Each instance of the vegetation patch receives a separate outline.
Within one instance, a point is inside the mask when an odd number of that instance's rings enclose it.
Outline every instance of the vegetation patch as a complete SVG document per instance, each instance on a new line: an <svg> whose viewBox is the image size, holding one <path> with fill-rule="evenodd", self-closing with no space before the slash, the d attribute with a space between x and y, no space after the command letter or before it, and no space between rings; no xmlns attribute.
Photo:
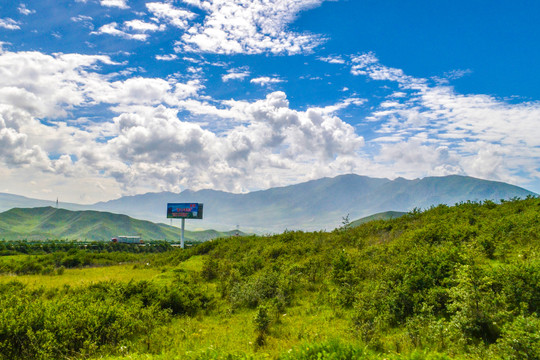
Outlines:
<svg viewBox="0 0 540 360"><path fill-rule="evenodd" d="M425 211L416 210L394 219L369 221L356 227L344 226L331 232L287 232L277 235L219 239L186 250L170 249L154 253L99 251L91 249L70 249L47 253L17 253L0 258L5 274L0 286L0 356L11 359L107 358L112 359L383 359L540 359L540 353L540 255L540 199L530 198L496 204L467 202L451 207L441 205ZM153 276L137 280L98 281L70 286L69 281L57 286L24 285L26 277L43 280L68 276L70 263L86 272L130 266L134 273L151 267ZM52 265L54 276L37 270ZM56 270L67 268L62 275Z"/></svg>

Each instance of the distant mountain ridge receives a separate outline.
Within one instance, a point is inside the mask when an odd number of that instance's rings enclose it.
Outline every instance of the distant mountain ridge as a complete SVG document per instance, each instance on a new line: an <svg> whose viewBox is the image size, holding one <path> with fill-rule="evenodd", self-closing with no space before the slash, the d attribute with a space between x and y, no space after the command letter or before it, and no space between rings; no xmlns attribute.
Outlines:
<svg viewBox="0 0 540 360"><path fill-rule="evenodd" d="M159 220L165 218L165 207L167 202L205 202L205 220L190 222L189 226L213 227L218 228L229 227L239 224L241 228L251 231L271 231L280 232L286 229L319 230L324 229L330 230L340 225L343 217L348 214L351 219L356 219L386 211L409 211L415 208L425 208L442 203L451 205L463 201L482 201L488 199L496 201L517 197L524 198L535 193L513 185L462 176L429 177L415 180L374 178L351 174L328 178L324 178L293 185L252 192L244 194L234 194L215 190L185 191L178 194L163 192L123 197L119 199L95 204L93 208L128 214L135 217Z"/></svg>
<svg viewBox="0 0 540 360"><path fill-rule="evenodd" d="M174 242L180 242L181 229L163 224L156 224L149 221L133 219L125 215L94 211L73 211L48 207L38 207L34 208L16 208L0 213L0 240L32 240L63 239L85 241L107 241L116 236L125 235L139 235L144 240L162 240ZM213 230L207 230L198 232L186 231L184 239L194 241L204 241L219 237L231 236L236 231L220 232Z"/></svg>
<svg viewBox="0 0 540 360"><path fill-rule="evenodd" d="M60 204L64 207L78 210L83 208L125 214L135 218L161 222L166 222L166 202L199 202L205 204L203 220L190 220L185 224L188 229L210 228L221 229L230 229L238 225L245 231L272 232L281 232L286 229L318 230L325 229L330 230L341 225L342 218L348 215L352 219L357 219L381 212L392 211L406 212L416 208L425 209L441 203L451 205L464 201L482 201L487 199L496 201L518 197L536 196L534 192L509 184L456 175L409 180L398 178L394 180L349 174L330 178L324 178L293 185L268 189L242 194L237 194L214 190L184 191L178 194L169 192L151 193L122 197L118 199L86 206L74 204Z"/></svg>

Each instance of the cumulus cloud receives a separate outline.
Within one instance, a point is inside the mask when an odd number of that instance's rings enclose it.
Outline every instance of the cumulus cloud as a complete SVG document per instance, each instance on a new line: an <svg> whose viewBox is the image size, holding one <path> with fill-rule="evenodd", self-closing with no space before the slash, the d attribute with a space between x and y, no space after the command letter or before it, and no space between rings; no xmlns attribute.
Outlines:
<svg viewBox="0 0 540 360"><path fill-rule="evenodd" d="M222 75L222 82L226 82L230 80L242 80L249 76L250 72L246 69L231 69L227 71L227 74Z"/></svg>
<svg viewBox="0 0 540 360"><path fill-rule="evenodd" d="M128 9L129 7L127 4L127 0L100 0L100 4L103 6L108 7L116 7L122 9Z"/></svg>
<svg viewBox="0 0 540 360"><path fill-rule="evenodd" d="M247 2L239 2L224 0L185 0L183 1L199 8L207 13L203 23L191 26L178 42L176 48L178 52L188 51L227 54L243 53L248 54L257 54L269 52L275 54L295 54L308 52L325 40L319 36L305 33L301 34L289 31L285 28L292 22L300 12L320 5L325 0L255 0Z"/></svg>
<svg viewBox="0 0 540 360"><path fill-rule="evenodd" d="M333 64L344 64L347 62L340 56L329 56L325 57L318 57L319 60L325 62Z"/></svg>
<svg viewBox="0 0 540 360"><path fill-rule="evenodd" d="M20 29L20 23L10 18L2 18L4 19L0 19L0 28L3 28L9 30L16 30Z"/></svg>
<svg viewBox="0 0 540 360"><path fill-rule="evenodd" d="M307 180L314 176L331 175L344 170L344 164L351 163L365 143L363 138L355 133L354 128L334 115L329 108L309 108L302 112L291 108L284 92L273 92L257 101L216 101L199 94L205 88L198 79L184 83L173 80L137 77L120 80L99 73L98 63L114 64L108 57L71 54L46 55L35 52L19 53L5 52L0 55L0 104L9 104L0 108L0 162L10 168L32 167L36 171L70 178L115 180L115 192L121 186L125 192L139 192L151 189L178 190L187 187L197 189L210 187L230 191L245 191L253 188L287 184L295 177ZM71 119L70 110L106 104L117 115L110 121L93 121L89 119ZM224 125L217 128L202 121L193 122L192 117L217 119Z"/></svg>
<svg viewBox="0 0 540 360"><path fill-rule="evenodd" d="M67 115L66 109L83 105L89 101L86 92L86 86L100 79L100 74L87 72L99 63L114 64L108 56L87 56L75 54L57 54L53 56L35 52L22 52L16 53L5 51L0 54L0 103L10 104L26 111L33 116L40 117L62 117Z"/></svg>
<svg viewBox="0 0 540 360"><path fill-rule="evenodd" d="M27 16L28 15L34 14L37 11L29 9L28 9L25 4L21 3L17 9L18 10L20 14Z"/></svg>
<svg viewBox="0 0 540 360"><path fill-rule="evenodd" d="M257 84L263 86L280 83L284 82L285 80L279 78L271 77L257 77L259 78L254 78L249 81L252 83Z"/></svg>
<svg viewBox="0 0 540 360"><path fill-rule="evenodd" d="M121 25L115 22L103 25L96 31L89 33L94 35L105 34L134 40L145 41L149 38L149 33L160 31L164 31L167 27L163 24L157 24L153 22L147 22L137 19L126 21Z"/></svg>
<svg viewBox="0 0 540 360"><path fill-rule="evenodd" d="M135 19L137 20L133 20L124 22L124 27L131 30L136 31L143 33L148 32L152 32L160 30L164 30L163 26L159 26L154 23L149 23L139 20Z"/></svg>
<svg viewBox="0 0 540 360"><path fill-rule="evenodd" d="M193 19L198 15L185 9L177 8L173 6L169 3L163 2L151 2L146 4L147 9L149 10L158 21L163 21L172 25L178 28L183 29L187 28L189 24L188 21Z"/></svg>
<svg viewBox="0 0 540 360"><path fill-rule="evenodd" d="M523 181L526 176L539 176L540 150L540 103L513 104L485 95L461 95L450 87L425 79L410 77L403 70L386 67L372 54L357 55L348 59L353 74L381 82L388 92L375 106L367 109L368 115L358 126L368 124L373 131L367 140L339 116L348 107L365 106L366 101L353 94L336 103L322 107L309 106L301 110L292 108L286 94L281 91L269 91L266 96L253 100L216 100L205 94L205 81L198 79L180 81L183 76L172 76L166 79L136 76L128 72L102 73L101 65L121 66L108 57L73 54L46 55L38 52L12 52L3 50L0 54L0 165L23 175L28 168L49 180L54 173L71 183L92 181L105 184L117 194L149 191L212 188L230 191L245 191L351 172L375 176L407 176L461 174L513 182ZM95 108L108 113L98 120L76 116L79 110L89 113ZM247 67L227 70L228 82L239 74L238 79L250 76Z"/></svg>
<svg viewBox="0 0 540 360"><path fill-rule="evenodd" d="M118 28L118 23L114 22L112 23L106 24L102 26L96 31L90 33L96 35L105 34L122 37L127 39L131 39L135 40L144 41L148 38L148 34L131 34L119 29Z"/></svg>
<svg viewBox="0 0 540 360"><path fill-rule="evenodd" d="M304 112L291 109L286 96L283 92L273 92L264 99L253 102L241 101L229 101L223 104L227 107L227 112L212 112L211 106L198 108L201 113L212 114L227 119L234 118L227 131L217 132L211 131L200 124L184 121L179 116L179 110L162 105L125 108L114 120L110 135L114 134L106 143L81 149L81 161L112 176L127 187L156 186L170 190L179 190L179 186L196 189L209 187L232 191L244 191L255 183L260 187L286 183L292 175L309 177L314 171L325 169L327 176L344 158L353 157L363 145L363 138L357 135L352 127L335 116L331 116L318 109L310 109Z"/></svg>
<svg viewBox="0 0 540 360"><path fill-rule="evenodd" d="M374 80L395 82L400 90L392 93L387 100L380 103L378 108L367 119L380 125L378 129L381 150L378 159L393 163L401 171L418 176L451 172L516 183L525 182L538 175L538 164L540 160L540 102L512 104L488 95L465 95L457 93L453 88L438 81L432 84L427 79L417 78L407 75L400 69L390 68L381 64L373 53L353 56L351 72L355 75L364 75ZM468 71L456 71L444 75L448 78L464 76Z"/></svg>
<svg viewBox="0 0 540 360"><path fill-rule="evenodd" d="M41 170L47 169L50 161L46 153L38 146L29 143L28 137L24 132L24 127L29 123L35 122L25 111L17 109L5 104L0 104L0 160L8 167L16 167L34 164L38 166Z"/></svg>
<svg viewBox="0 0 540 360"><path fill-rule="evenodd" d="M179 57L175 54L170 54L166 55L157 55L155 56L156 60L165 61L171 61L179 59L177 58Z"/></svg>
<svg viewBox="0 0 540 360"><path fill-rule="evenodd" d="M149 36L146 32L151 32L160 30L164 29L152 23L146 23L142 21L138 20L134 20L130 21L127 21L120 27L119 23L113 22L102 26L96 31L91 32L90 34L97 35L104 34L121 37L127 39L142 41L146 41Z"/></svg>

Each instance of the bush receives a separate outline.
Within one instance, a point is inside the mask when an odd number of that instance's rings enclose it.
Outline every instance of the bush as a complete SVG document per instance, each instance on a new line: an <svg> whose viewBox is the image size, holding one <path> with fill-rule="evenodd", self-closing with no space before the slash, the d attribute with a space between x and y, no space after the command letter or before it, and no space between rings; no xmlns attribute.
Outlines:
<svg viewBox="0 0 540 360"><path fill-rule="evenodd" d="M278 360L339 360L362 359L367 359L372 358L364 348L343 344L337 341L331 341L325 343L307 344L279 356Z"/></svg>
<svg viewBox="0 0 540 360"><path fill-rule="evenodd" d="M151 332L156 324L167 320L168 314L155 306L143 307L138 302L120 302L112 297L99 302L93 301L92 295L87 292L56 294L58 295L50 299L22 290L4 294L0 300L0 353L5 359L60 359L84 356L96 353L102 349L113 349L119 345L126 344L137 335Z"/></svg>
<svg viewBox="0 0 540 360"><path fill-rule="evenodd" d="M509 360L534 360L540 359L540 320L536 315L528 316L519 315L513 322L507 324L502 330L502 336L497 342L497 346L503 358Z"/></svg>
<svg viewBox="0 0 540 360"><path fill-rule="evenodd" d="M219 273L219 266L218 262L214 257L210 256L207 256L203 262L203 266L201 274L204 279L208 281L209 281L213 280L217 278Z"/></svg>
<svg viewBox="0 0 540 360"><path fill-rule="evenodd" d="M292 290L292 285L284 277L273 271L265 271L259 275L237 283L232 286L229 292L229 299L233 306L254 308L266 301L271 299L275 299L284 304L288 304Z"/></svg>

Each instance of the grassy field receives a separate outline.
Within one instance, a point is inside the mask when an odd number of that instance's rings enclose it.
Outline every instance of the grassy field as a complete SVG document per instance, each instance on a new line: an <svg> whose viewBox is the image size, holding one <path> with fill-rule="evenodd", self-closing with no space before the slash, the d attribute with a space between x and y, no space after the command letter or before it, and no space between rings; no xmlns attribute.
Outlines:
<svg viewBox="0 0 540 360"><path fill-rule="evenodd" d="M29 275L18 275L10 274L0 276L0 283L7 283L15 280L20 282L33 289L41 287L50 288L60 288L66 286L74 287L85 286L104 281L120 281L125 282L146 280L151 281L158 280L162 274L162 270L150 266L127 264L102 267L94 267L74 269L66 269L62 275L39 275L35 274Z"/></svg>
<svg viewBox="0 0 540 360"><path fill-rule="evenodd" d="M182 316L174 318L165 326L158 329L147 342L136 344L132 347L124 346L121 350L125 355L106 357L106 359L167 359L193 357L220 356L220 354L236 354L240 357L251 356L258 358L275 358L281 353L286 352L303 342L319 342L337 338L344 340L351 339L348 321L327 304L312 306L313 299L298 299L296 303L281 313L275 314L276 320L263 348L255 344L257 334L253 322L257 309L242 309L234 310L227 303L217 303L211 311L195 316ZM200 278L203 267L204 255L191 257L175 266L161 265L156 266L148 262L139 262L120 265L67 269L60 275L42 275L38 274L24 275L5 274L0 276L0 284L7 284L17 280L31 290L72 289L82 288L102 282L131 282L148 281L169 286L179 274L187 274L194 278ZM7 262L20 262L39 258L39 255L17 255L1 258ZM216 282L207 282L203 289L217 299L219 296ZM147 354L137 355L141 350Z"/></svg>
<svg viewBox="0 0 540 360"><path fill-rule="evenodd" d="M424 212L416 211L395 219L372 221L354 228L346 227L330 232L287 232L274 236L231 238L208 242L186 250L164 248L156 253L138 253L139 248L111 247L89 251L74 247L49 253L23 254L0 256L0 309L0 359L249 359L540 359L540 199L531 199L497 204L466 203L453 207L440 206Z"/></svg>

